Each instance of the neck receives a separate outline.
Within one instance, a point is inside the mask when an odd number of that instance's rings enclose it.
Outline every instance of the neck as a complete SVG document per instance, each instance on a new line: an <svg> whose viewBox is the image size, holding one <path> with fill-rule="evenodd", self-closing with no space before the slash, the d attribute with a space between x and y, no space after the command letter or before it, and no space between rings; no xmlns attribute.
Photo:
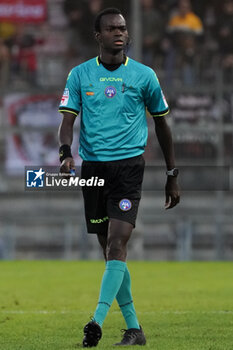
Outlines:
<svg viewBox="0 0 233 350"><path fill-rule="evenodd" d="M100 58L102 62L109 64L119 64L123 62L124 60L124 54L123 50L122 50L115 54L107 52L101 50L100 53Z"/></svg>

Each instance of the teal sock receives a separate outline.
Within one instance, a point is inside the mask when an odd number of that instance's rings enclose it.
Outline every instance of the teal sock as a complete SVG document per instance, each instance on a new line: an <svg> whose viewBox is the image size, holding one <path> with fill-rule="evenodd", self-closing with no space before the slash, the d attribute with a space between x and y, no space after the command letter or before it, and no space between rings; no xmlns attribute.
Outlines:
<svg viewBox="0 0 233 350"><path fill-rule="evenodd" d="M128 266L126 266L123 280L120 288L116 296L117 301L119 305L128 328L128 329L133 328L140 329L139 323L136 314L132 298L131 289L131 280L129 271L127 267Z"/></svg>
<svg viewBox="0 0 233 350"><path fill-rule="evenodd" d="M115 298L118 291L121 286L124 276L125 269L126 267L126 263L122 261L116 260L110 260L112 261L107 261L105 270L102 281L100 293L99 300L93 319L96 323L97 322L101 327L112 303Z"/></svg>

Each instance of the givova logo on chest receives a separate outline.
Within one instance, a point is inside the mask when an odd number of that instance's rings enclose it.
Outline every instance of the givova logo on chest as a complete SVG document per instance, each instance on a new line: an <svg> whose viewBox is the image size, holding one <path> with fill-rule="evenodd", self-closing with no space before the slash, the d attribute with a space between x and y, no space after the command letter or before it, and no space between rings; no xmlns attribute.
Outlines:
<svg viewBox="0 0 233 350"><path fill-rule="evenodd" d="M103 82L107 81L108 83L108 81L111 82L121 82L124 80L122 78L108 77L100 77L100 81Z"/></svg>

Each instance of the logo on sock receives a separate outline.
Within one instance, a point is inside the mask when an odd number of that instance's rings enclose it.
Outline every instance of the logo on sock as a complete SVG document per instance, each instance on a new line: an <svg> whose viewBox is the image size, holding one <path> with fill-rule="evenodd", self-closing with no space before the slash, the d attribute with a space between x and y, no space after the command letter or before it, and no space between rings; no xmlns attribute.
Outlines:
<svg viewBox="0 0 233 350"><path fill-rule="evenodd" d="M123 211L127 211L131 209L132 208L132 204L130 200L126 199L122 199L119 203L119 208Z"/></svg>

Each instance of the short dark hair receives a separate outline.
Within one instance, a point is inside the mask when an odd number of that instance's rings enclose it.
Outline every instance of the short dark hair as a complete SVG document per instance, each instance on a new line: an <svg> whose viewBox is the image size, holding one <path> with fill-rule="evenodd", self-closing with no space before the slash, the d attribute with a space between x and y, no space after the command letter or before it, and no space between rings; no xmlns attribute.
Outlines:
<svg viewBox="0 0 233 350"><path fill-rule="evenodd" d="M107 8L103 10L96 16L96 17L94 25L94 28L95 32L100 32L100 26L101 18L106 15L114 14L118 15L122 15L122 13L119 9L115 8Z"/></svg>

